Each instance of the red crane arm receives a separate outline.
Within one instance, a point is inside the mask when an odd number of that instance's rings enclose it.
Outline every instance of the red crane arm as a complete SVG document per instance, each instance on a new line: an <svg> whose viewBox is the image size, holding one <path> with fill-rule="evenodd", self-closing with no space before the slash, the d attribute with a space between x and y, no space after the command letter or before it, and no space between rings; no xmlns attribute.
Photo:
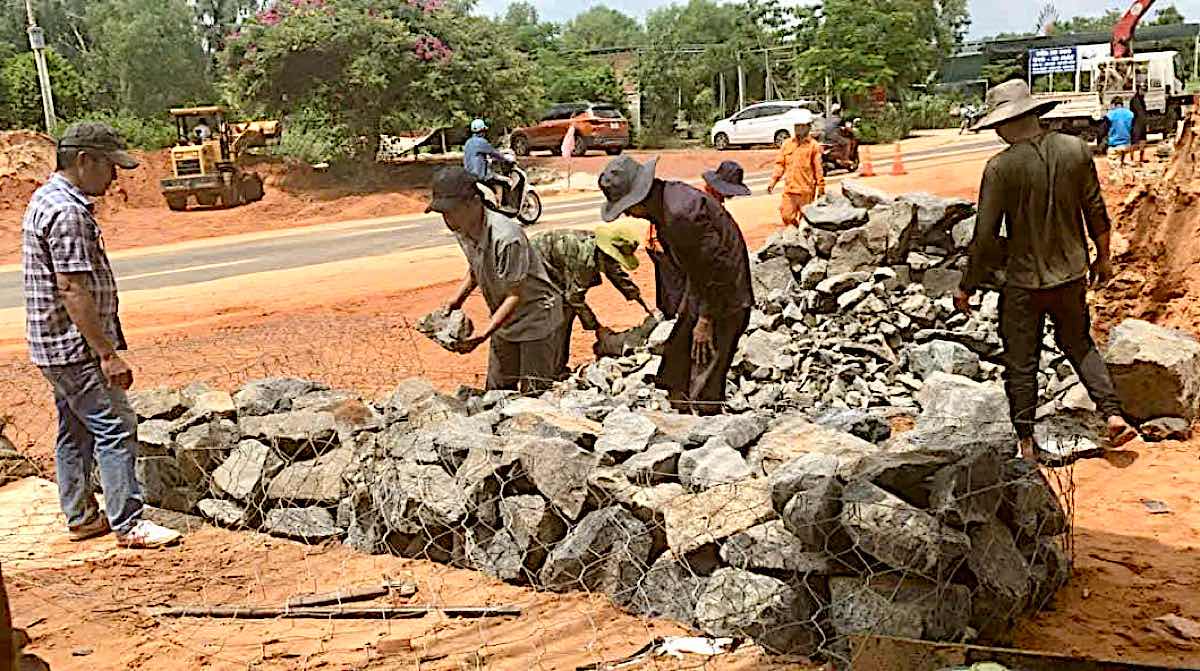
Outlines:
<svg viewBox="0 0 1200 671"><path fill-rule="evenodd" d="M1115 25L1112 32L1111 47L1113 58L1127 58L1133 55L1132 42L1137 26L1153 4L1155 0L1134 0L1130 6Z"/></svg>

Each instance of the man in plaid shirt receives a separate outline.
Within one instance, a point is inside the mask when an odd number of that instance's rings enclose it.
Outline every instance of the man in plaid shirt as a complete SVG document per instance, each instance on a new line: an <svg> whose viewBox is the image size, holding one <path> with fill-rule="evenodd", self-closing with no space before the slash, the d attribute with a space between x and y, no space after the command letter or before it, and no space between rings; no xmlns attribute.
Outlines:
<svg viewBox="0 0 1200 671"><path fill-rule="evenodd" d="M96 122L71 125L57 144L57 170L32 197L22 223L22 257L29 354L53 388L59 421L56 449L56 472L61 504L72 540L81 541L115 532L119 546L137 548L159 547L179 541L178 533L142 519L143 499L134 471L137 458L136 419L125 394L133 382L133 371L117 353L127 348L118 316L117 286L89 197L103 196L116 177L116 167L132 169L139 163L125 151L125 142L113 128ZM99 510L91 482L92 467L98 466L105 499L105 512Z"/></svg>

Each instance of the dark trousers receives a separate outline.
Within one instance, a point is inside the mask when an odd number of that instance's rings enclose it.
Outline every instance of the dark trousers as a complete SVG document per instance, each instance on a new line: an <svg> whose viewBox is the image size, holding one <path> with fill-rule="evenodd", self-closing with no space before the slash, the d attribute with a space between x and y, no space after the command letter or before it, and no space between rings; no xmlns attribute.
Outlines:
<svg viewBox="0 0 1200 671"><path fill-rule="evenodd" d="M654 265L655 272L656 307L668 319L673 319L678 315L686 288L686 277L682 271L666 253L646 250Z"/></svg>
<svg viewBox="0 0 1200 671"><path fill-rule="evenodd" d="M716 318L713 325L713 338L716 355L704 366L692 362L693 331L698 320L689 309L679 316L664 351L659 374L656 381L658 387L667 390L680 411L702 414L718 414L723 412L726 395L726 380L739 340L749 325L750 309L746 308L728 315Z"/></svg>
<svg viewBox="0 0 1200 671"><path fill-rule="evenodd" d="M1106 417L1122 415L1121 406L1105 363L1090 334L1091 322L1086 300L1086 280L1080 280L1054 289L1034 290L1009 287L1003 291L1000 309L1000 333L1005 349L1005 382L1013 424L1020 439L1033 436L1039 394L1037 379L1045 318L1049 316L1053 322L1057 344L1066 355L1098 408Z"/></svg>
<svg viewBox="0 0 1200 671"><path fill-rule="evenodd" d="M559 341L557 371L558 369L558 375L557 379L565 379L568 375L568 371L574 323L577 317L576 312L568 305L564 305L563 309L564 317L564 323L558 335Z"/></svg>
<svg viewBox="0 0 1200 671"><path fill-rule="evenodd" d="M526 393L545 390L559 378L559 351L561 332L556 330L543 339L525 342L510 342L494 336L490 339L488 372L486 386L488 390L510 390Z"/></svg>

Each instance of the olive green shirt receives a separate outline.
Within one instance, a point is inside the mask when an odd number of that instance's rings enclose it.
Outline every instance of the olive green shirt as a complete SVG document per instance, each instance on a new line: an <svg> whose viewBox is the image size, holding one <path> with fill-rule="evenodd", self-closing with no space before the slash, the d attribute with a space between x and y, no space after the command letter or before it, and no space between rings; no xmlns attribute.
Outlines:
<svg viewBox="0 0 1200 671"><path fill-rule="evenodd" d="M975 237L971 245L969 264L961 285L964 290L973 291L986 282L991 273L1002 269L1006 286L1033 290L1055 288L1087 277L1089 266L1088 235L1094 240L1110 230L1111 225L1091 150L1082 139L1054 132L1049 132L1034 139L1012 145L989 161L982 180Z"/></svg>
<svg viewBox="0 0 1200 671"><path fill-rule="evenodd" d="M641 298L640 289L617 261L598 249L594 232L567 230L557 230L543 233L532 238L531 242L541 257L552 280L564 289L566 305L578 315L585 329L594 331L599 328L600 324L594 312L586 303L586 295L589 290L601 284L601 275L607 278L627 301L635 301Z"/></svg>

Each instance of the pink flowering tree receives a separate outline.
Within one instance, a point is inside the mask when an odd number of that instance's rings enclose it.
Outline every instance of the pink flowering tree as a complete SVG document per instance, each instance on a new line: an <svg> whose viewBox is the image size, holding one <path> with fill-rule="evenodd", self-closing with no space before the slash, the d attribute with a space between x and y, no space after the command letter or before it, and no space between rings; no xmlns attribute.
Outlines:
<svg viewBox="0 0 1200 671"><path fill-rule="evenodd" d="M513 123L526 117L540 95L527 59L522 58L509 37L490 20L467 14L468 6L454 0L277 0L227 38L223 57L229 94L245 107L273 115L303 114L318 119L350 144L363 143L362 156L373 156L380 133L467 123L474 116L485 116L494 124Z"/></svg>

